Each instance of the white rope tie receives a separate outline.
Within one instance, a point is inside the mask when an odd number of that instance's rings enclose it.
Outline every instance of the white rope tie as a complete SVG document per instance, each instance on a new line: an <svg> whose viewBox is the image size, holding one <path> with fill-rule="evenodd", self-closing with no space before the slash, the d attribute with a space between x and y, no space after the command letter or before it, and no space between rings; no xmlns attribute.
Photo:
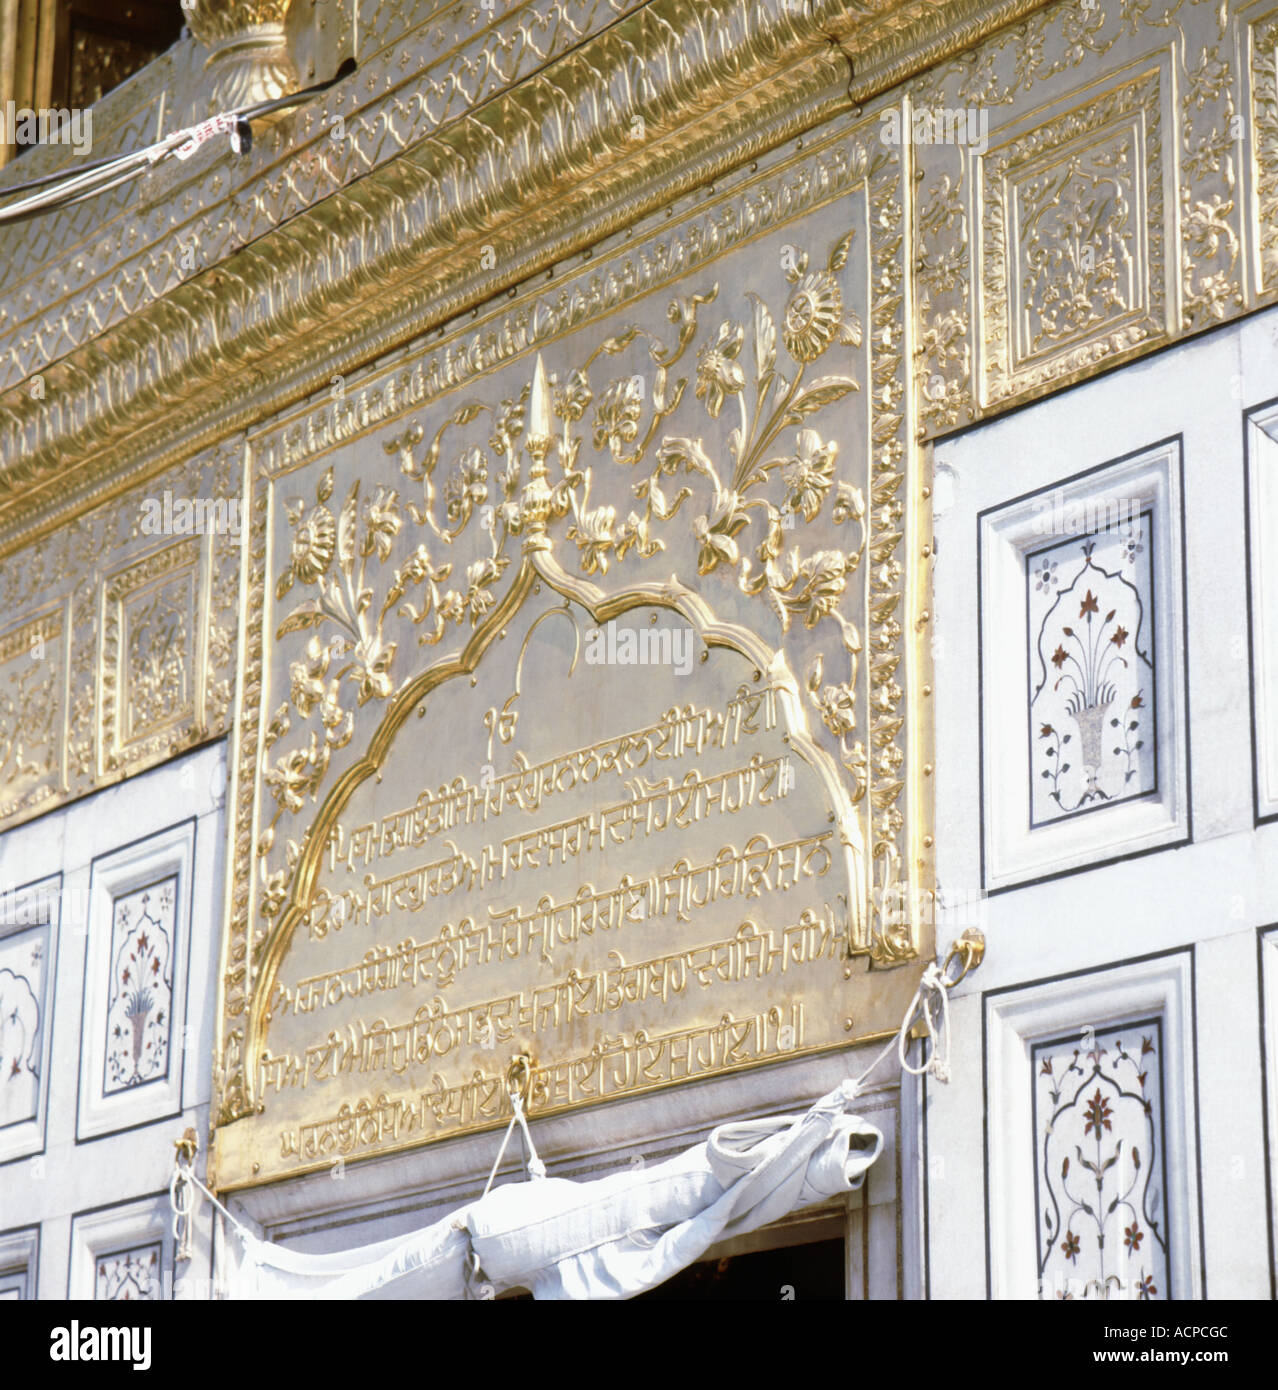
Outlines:
<svg viewBox="0 0 1278 1390"><path fill-rule="evenodd" d="M546 1177L546 1170L535 1149L525 1114L522 1097L517 1089L510 1091L513 1113L487 1181L482 1196L486 1197L492 1187L516 1125L521 1129L528 1151L527 1168L532 1181Z"/></svg>
<svg viewBox="0 0 1278 1390"><path fill-rule="evenodd" d="M172 1230L175 1241L174 1262L188 1261L191 1257L191 1218L194 1206L195 1192L180 1164L175 1162L170 1182L170 1204L173 1215Z"/></svg>
<svg viewBox="0 0 1278 1390"><path fill-rule="evenodd" d="M927 966L898 1035L898 1052L901 1068L911 1075L931 1074L942 1084L948 1083L950 1076L949 1058L950 1046L950 1032L947 981L934 961ZM912 1024L915 1013L920 1010L933 1043L929 1052L925 1045L923 1063L916 1068L908 1063L908 1031ZM935 1014L933 1009L938 1000L939 1008Z"/></svg>
<svg viewBox="0 0 1278 1390"><path fill-rule="evenodd" d="M174 1232L176 1237L179 1208L178 1203L179 1199L174 1196L174 1191L179 1181L189 1183L206 1197L212 1205L245 1241L256 1241L256 1237L223 1205L209 1188L198 1178L190 1167L182 1168L179 1176L179 1165L175 1164L175 1168L170 1187L171 1204L175 1213ZM185 1208L182 1214L188 1218L193 1204L193 1196L185 1199ZM189 1253L185 1256L178 1255L178 1258L189 1258Z"/></svg>
<svg viewBox="0 0 1278 1390"><path fill-rule="evenodd" d="M911 1075L932 1074L939 1083L948 1083L950 1075L949 1058L950 1041L947 979L941 968L934 961L926 967L899 1029L860 1075L843 1083L844 1096L850 1101L860 1095L865 1081L892 1052L896 1051L901 1069ZM920 1012L926 1024L933 1042L930 1051L925 1048L924 1060L916 1067L908 1062L909 1032Z"/></svg>
<svg viewBox="0 0 1278 1390"><path fill-rule="evenodd" d="M520 1128L527 1150L526 1167L531 1180L536 1181L546 1177L546 1168L536 1151L527 1121L522 1094L518 1086L512 1085L508 1089L512 1105L512 1117L507 1127L480 1200L487 1196L493 1185L516 1125ZM466 1266L466 1293L468 1298L491 1299L494 1295L493 1287L486 1279L477 1253L471 1248Z"/></svg>

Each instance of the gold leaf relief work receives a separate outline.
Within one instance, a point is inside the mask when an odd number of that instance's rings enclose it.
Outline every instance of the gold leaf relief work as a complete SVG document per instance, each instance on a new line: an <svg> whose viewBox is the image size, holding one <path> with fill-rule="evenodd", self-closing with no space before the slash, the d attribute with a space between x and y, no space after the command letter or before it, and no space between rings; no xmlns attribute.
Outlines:
<svg viewBox="0 0 1278 1390"><path fill-rule="evenodd" d="M817 660L809 681L814 706L837 739L863 795L865 754L846 742L855 727L853 688L863 638L844 600L865 552L865 498L862 488L836 477L840 444L817 417L861 388L853 374L823 366L833 347L860 348L863 330L840 285L853 239L839 238L818 268L796 247L783 259L787 292L777 315L751 290L751 319L713 319L718 284L668 302L668 334L629 324L604 339L578 364L494 405L471 400L454 409L429 439L415 422L384 443L412 491L351 483L339 501L331 465L308 497L284 498L290 528L287 562L275 577L276 641L308 631L304 653L289 663L289 697L267 721L263 780L275 807L259 840L259 858L269 856L278 822L315 800L335 754L350 743L360 707L389 698L418 667L412 650L437 645L452 628L474 628L492 608L518 536L561 519L583 575L604 575L631 555L649 560L667 548L667 530L693 535L698 574L730 573L740 593L765 602L781 628L833 623L849 662L848 680L822 685L823 665ZM685 401L711 422L735 420L720 449L707 436L667 432L666 424ZM641 473L629 486L633 504L624 510L594 497L600 463ZM790 540L825 511L834 527L852 529L847 547L806 549ZM270 918L282 903L287 874L263 867L262 913ZM600 366L636 348L646 371L608 378ZM450 550L464 535L479 533L481 554L457 572ZM524 470L520 441L535 462L553 455L559 474L543 483ZM487 421L487 439L446 448L451 436Z"/></svg>

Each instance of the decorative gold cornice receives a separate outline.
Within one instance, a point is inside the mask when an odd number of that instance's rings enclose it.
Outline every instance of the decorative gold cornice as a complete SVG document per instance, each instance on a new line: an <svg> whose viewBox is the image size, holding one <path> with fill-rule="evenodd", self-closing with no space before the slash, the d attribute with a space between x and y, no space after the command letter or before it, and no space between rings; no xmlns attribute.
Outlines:
<svg viewBox="0 0 1278 1390"><path fill-rule="evenodd" d="M961 23L964 36L1033 7L1024 1L809 6L804 0L717 0L707 5L653 0L508 89L453 117L423 141L371 168L367 139L340 146L308 112L279 136L311 132L297 158L284 166L288 196L281 202L267 170L225 207L215 266L171 286L187 227L174 234L169 217L144 230L144 242L161 230L169 242L154 270L140 264L120 288L135 306L118 325L91 336L103 310L101 297L68 307L59 329L38 342L81 343L40 370L40 397L27 381L0 397L0 548L48 524L92 498L114 476L156 468L435 325L623 226L668 195L819 122L836 110L862 54L883 51L894 75L908 69L917 32L920 63L946 42L936 29ZM318 157L322 176L310 179L312 205L238 251L224 222L260 228L264 213L295 211L293 166ZM373 99L356 100L363 72L339 89L331 106L353 125L367 112L390 124ZM491 269L479 264L486 246L498 261ZM158 298L145 294L158 269ZM181 189L162 190L170 205Z"/></svg>
<svg viewBox="0 0 1278 1390"><path fill-rule="evenodd" d="M43 372L43 399L11 390L0 408L0 452L8 465L0 479L0 514L11 522L41 504L43 488L67 489L69 469L81 478L110 469L106 454L127 438L135 461L140 443L197 414L201 438L224 431L249 400L262 413L264 379L277 383L274 405L355 363L348 347L360 340L357 361L394 345L378 326L406 299L416 303L400 332L406 338L445 320L457 311L625 224L669 188L669 173L680 149L705 140L704 122L721 130L759 120L773 135L782 104L791 110L789 129L829 113L830 100L811 101L811 89L847 79L829 59L830 45L792 1L765 10L734 0L694 6L683 0L663 0L623 20L591 44L417 146L403 158L354 182L279 230L157 301ZM648 55L649 96L630 61L636 51ZM587 205L609 211L578 225L575 215ZM719 135L721 162L741 153ZM536 260L514 251L516 244L542 252ZM481 248L492 245L496 263L490 270ZM796 104L795 77L810 99ZM636 118L643 123L644 141L633 139ZM185 448L196 443L188 423Z"/></svg>

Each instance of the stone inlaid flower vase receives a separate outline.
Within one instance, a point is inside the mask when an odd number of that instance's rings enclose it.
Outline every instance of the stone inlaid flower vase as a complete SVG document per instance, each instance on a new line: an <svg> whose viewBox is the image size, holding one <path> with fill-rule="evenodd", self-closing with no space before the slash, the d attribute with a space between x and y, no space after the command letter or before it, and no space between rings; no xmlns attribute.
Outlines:
<svg viewBox="0 0 1278 1390"><path fill-rule="evenodd" d="M145 1026L153 1010L153 1004L149 992L142 992L132 1001L127 1014L132 1030L132 1055L134 1067L133 1081L139 1080L141 1075L140 1068L140 1059L143 1048Z"/></svg>
<svg viewBox="0 0 1278 1390"><path fill-rule="evenodd" d="M1103 756L1103 739L1112 699L1100 704L1084 706L1072 714L1079 731L1082 756L1081 760L1087 777L1087 784L1079 804L1098 799L1109 799L1099 784Z"/></svg>

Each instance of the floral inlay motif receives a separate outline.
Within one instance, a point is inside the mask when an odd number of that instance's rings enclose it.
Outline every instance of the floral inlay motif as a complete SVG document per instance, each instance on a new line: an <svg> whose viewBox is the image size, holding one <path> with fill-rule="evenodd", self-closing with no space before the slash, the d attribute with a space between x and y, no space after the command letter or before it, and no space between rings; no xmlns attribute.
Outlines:
<svg viewBox="0 0 1278 1390"><path fill-rule="evenodd" d="M1153 643L1153 514L1149 511L1137 514L1134 505L1126 511L1132 520L1025 555L1029 621L1029 713L1031 737L1030 819L1033 826L1144 795L1157 789L1157 753Z"/></svg>
<svg viewBox="0 0 1278 1390"><path fill-rule="evenodd" d="M96 1262L94 1299L100 1301L159 1300L161 1296L161 1245L157 1242L97 1257Z"/></svg>
<svg viewBox="0 0 1278 1390"><path fill-rule="evenodd" d="M1163 1300L1170 1297L1167 1229L1161 1022L1155 1017L1099 1030L1086 1026L1071 1036L1032 1047L1038 1267L1041 1298Z"/></svg>
<svg viewBox="0 0 1278 1390"><path fill-rule="evenodd" d="M49 929L41 924L0 938L0 1128L33 1119L38 1115Z"/></svg>
<svg viewBox="0 0 1278 1390"><path fill-rule="evenodd" d="M104 1094L109 1095L166 1077L168 1073L172 1008L173 950L177 877L173 877L114 899L110 991L107 1024Z"/></svg>

